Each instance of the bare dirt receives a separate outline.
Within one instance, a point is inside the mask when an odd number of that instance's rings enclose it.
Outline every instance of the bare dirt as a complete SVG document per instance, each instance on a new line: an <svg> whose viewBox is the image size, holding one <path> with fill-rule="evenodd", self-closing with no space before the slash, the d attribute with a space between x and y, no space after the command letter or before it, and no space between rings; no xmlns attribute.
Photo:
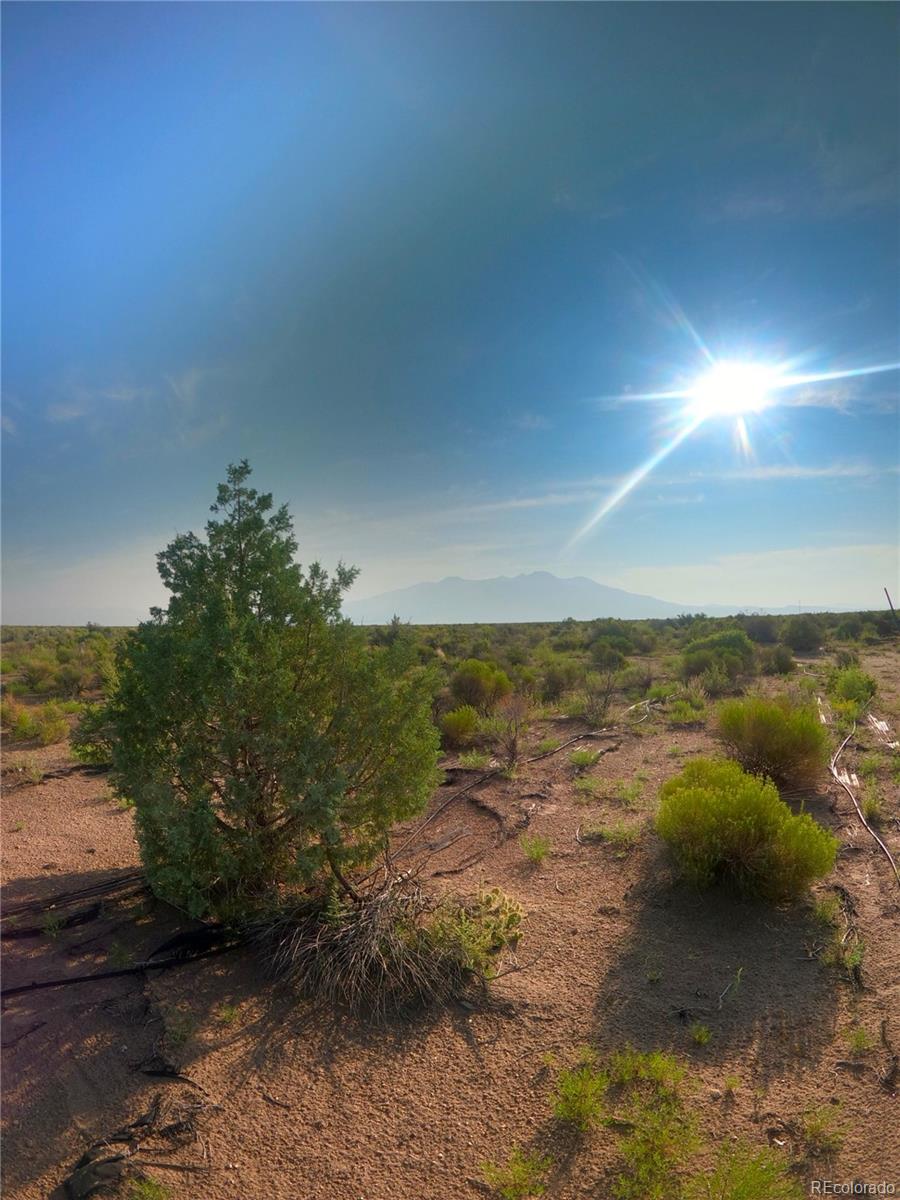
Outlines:
<svg viewBox="0 0 900 1200"><path fill-rule="evenodd" d="M448 1009L379 1029L319 1012L272 988L249 949L179 968L10 997L4 1012L4 1194L11 1200L45 1198L63 1181L86 1148L146 1111L157 1096L174 1109L191 1105L200 1113L186 1137L146 1147L147 1170L176 1196L211 1200L415 1200L483 1197L480 1163L505 1158L514 1143L552 1148L557 1161L548 1190L553 1198L608 1197L622 1162L607 1130L572 1143L553 1127L548 1102L553 1071L545 1056L565 1064L586 1043L606 1054L625 1045L671 1049L691 1065L691 1105L711 1146L735 1138L778 1145L803 1160L795 1123L808 1109L831 1109L844 1143L832 1157L810 1158L799 1168L803 1179L900 1183L900 1100L883 1080L900 1045L900 890L887 861L860 824L848 797L829 779L804 799L808 811L838 835L842 846L834 873L814 890L818 898L837 888L865 945L861 987L819 957L830 935L808 904L773 909L716 893L699 895L674 884L664 849L651 828L658 786L691 757L717 749L706 729L674 730L659 714L589 746L609 750L589 772L610 787L590 804L579 804L568 750L521 768L515 779L494 778L454 801L417 837L412 857L437 887L471 895L481 885L500 885L529 911L516 970L494 982L490 1005ZM14 750L5 760L3 883L6 908L123 875L138 864L131 812L119 810L103 778L79 773L21 787L13 769L26 752ZM80 926L58 929L48 912L20 916L12 930L42 923L42 934L5 940L4 987L127 965L190 924L182 914L145 896L132 894ZM899 728L900 653L890 648L864 657L881 686L873 711ZM882 838L900 858L900 796L884 747ZM618 823L640 830L631 847L576 839L586 826ZM551 839L552 851L542 866L529 866L517 839L524 828ZM539 723L530 740L574 737L584 726L564 720ZM850 768L878 745L874 731L861 730L845 751ZM59 747L26 753L47 772L72 762ZM473 775L454 769L432 801L432 812ZM870 1033L872 1047L854 1057L847 1038L858 1027ZM710 1041L699 1047L689 1032L694 1021L709 1026ZM616 798L616 781L639 785L632 801Z"/></svg>

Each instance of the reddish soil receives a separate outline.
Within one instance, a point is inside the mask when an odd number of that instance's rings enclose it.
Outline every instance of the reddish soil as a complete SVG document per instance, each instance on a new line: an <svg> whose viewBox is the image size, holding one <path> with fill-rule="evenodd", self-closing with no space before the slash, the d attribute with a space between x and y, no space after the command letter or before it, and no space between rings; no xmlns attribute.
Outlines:
<svg viewBox="0 0 900 1200"><path fill-rule="evenodd" d="M435 886L471 894L482 884L502 886L529 910L516 970L495 982L488 1006L460 1006L380 1029L316 1012L267 984L259 961L249 949L167 971L19 995L5 1005L4 1194L11 1200L37 1200L56 1189L88 1146L143 1113L160 1092L168 1104L207 1103L195 1140L165 1150L149 1170L174 1196L202 1200L417 1200L483 1197L480 1163L505 1158L513 1143L551 1148L556 1159L549 1196L607 1198L620 1164L615 1136L604 1130L575 1144L561 1135L549 1117L550 1053L563 1064L588 1042L604 1054L626 1045L672 1049L691 1065L690 1103L711 1146L738 1136L759 1145L776 1141L799 1158L803 1149L785 1126L810 1108L832 1108L844 1145L832 1158L807 1160L803 1178L900 1183L899 1098L880 1082L900 1044L900 889L884 856L862 828L846 795L828 780L804 800L810 813L840 836L841 849L834 875L814 889L818 898L839 886L865 944L861 989L818 957L830 934L805 903L777 910L715 893L696 895L673 882L665 850L651 829L658 785L691 756L716 750L706 730L674 730L655 714L644 723L586 745L611 748L590 772L602 781L639 782L641 798L577 803L569 750L521 768L515 780L493 779L451 803L414 843ZM102 778L76 774L35 785L9 786L4 811L3 895L7 906L95 883L138 864L131 813L118 810ZM6 941L4 986L119 966L144 954L190 922L164 904L137 896L111 905L85 925ZM875 713L900 727L900 654L894 649L867 655L864 664L881 682ZM900 859L900 796L884 750L882 837ZM620 822L642 830L632 848L575 840L580 826ZM551 839L552 853L540 867L529 866L516 838L524 826ZM874 732L862 729L846 749L848 767L878 745ZM577 722L541 722L531 739L575 736ZM57 748L26 752L47 771L71 761ZM854 1059L846 1031L867 1029L873 1046ZM431 803L434 810L472 774L453 773ZM696 1046L688 1029L696 1019L712 1030L708 1045ZM145 1074L167 1060L180 1079ZM6 781L25 752L6 757ZM723 1083L729 1075L739 1080L732 1096ZM719 998L740 969L740 985ZM203 1166L189 1174L170 1164Z"/></svg>

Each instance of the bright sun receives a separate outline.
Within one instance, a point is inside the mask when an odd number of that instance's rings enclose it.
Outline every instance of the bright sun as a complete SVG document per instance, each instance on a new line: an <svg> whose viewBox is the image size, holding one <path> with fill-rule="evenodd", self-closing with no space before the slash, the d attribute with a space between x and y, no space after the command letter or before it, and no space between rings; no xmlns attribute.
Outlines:
<svg viewBox="0 0 900 1200"><path fill-rule="evenodd" d="M689 392L689 411L697 418L721 416L739 416L745 413L759 411L771 403L770 392L778 381L777 373L770 368L756 364L736 362L719 362L699 379Z"/></svg>

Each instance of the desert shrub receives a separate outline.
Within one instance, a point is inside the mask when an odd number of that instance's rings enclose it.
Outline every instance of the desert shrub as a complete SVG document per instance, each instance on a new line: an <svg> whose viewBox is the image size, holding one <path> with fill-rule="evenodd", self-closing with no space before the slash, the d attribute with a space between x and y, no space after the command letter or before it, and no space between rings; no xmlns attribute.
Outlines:
<svg viewBox="0 0 900 1200"><path fill-rule="evenodd" d="M802 1184L791 1171L791 1164L785 1157L767 1148L756 1148L741 1144L733 1146L723 1146L719 1151L711 1173L693 1176L688 1182L684 1195L685 1200L802 1200L806 1193Z"/></svg>
<svg viewBox="0 0 900 1200"><path fill-rule="evenodd" d="M444 745L450 748L460 748L470 745L478 730L479 724L479 715L477 709L470 705L463 705L445 714L441 719L442 738Z"/></svg>
<svg viewBox="0 0 900 1200"><path fill-rule="evenodd" d="M518 762L524 738L529 728L532 710L528 697L510 695L501 700L494 714L481 719L479 723L480 733L491 741L507 769L513 769Z"/></svg>
<svg viewBox="0 0 900 1200"><path fill-rule="evenodd" d="M272 498L248 487L249 465L230 466L202 540L193 533L178 536L158 557L160 577L171 594L169 604L118 642L116 685L105 707L112 745L112 783L120 796L135 803L137 835L147 877L156 893L196 916L211 912L227 919L269 906L288 889L322 885L329 875L351 892L346 873L374 859L394 822L419 812L436 782L437 733L429 712L436 679L416 664L405 641L374 651L362 631L341 616L341 598L356 572L341 565L332 579L315 563L304 573L294 561L297 546L286 507L272 513Z"/></svg>
<svg viewBox="0 0 900 1200"><path fill-rule="evenodd" d="M866 704L876 694L877 684L874 678L857 666L848 666L833 673L829 681L829 691L832 696L839 700L852 702L860 708Z"/></svg>
<svg viewBox="0 0 900 1200"><path fill-rule="evenodd" d="M578 1065L573 1068L565 1068L560 1071L555 1082L552 1103L553 1114L558 1120L575 1126L584 1133L604 1119L605 1111L604 1099L608 1084L607 1075L595 1065L596 1060L592 1051L587 1049L582 1052Z"/></svg>
<svg viewBox="0 0 900 1200"><path fill-rule="evenodd" d="M112 761L112 732L104 705L96 704L85 707L71 734L70 743L74 757L85 764L100 766L109 766Z"/></svg>
<svg viewBox="0 0 900 1200"><path fill-rule="evenodd" d="M812 652L818 649L822 639L822 632L818 621L810 615L797 615L787 620L782 639L794 652Z"/></svg>
<svg viewBox="0 0 900 1200"><path fill-rule="evenodd" d="M535 1152L526 1154L520 1147L513 1147L506 1164L483 1163L481 1168L485 1181L492 1190L504 1200L529 1200L529 1198L542 1196L546 1191L546 1177L552 1166L552 1159Z"/></svg>
<svg viewBox="0 0 900 1200"><path fill-rule="evenodd" d="M596 668L601 671L617 671L625 665L625 655L605 638L600 638L590 648L591 659Z"/></svg>
<svg viewBox="0 0 900 1200"><path fill-rule="evenodd" d="M793 814L770 781L748 774L736 763L727 761L695 760L662 786L657 824L658 833L670 845L684 879L698 887L705 888L721 880L734 884L739 890L778 901L796 898L815 880L833 869L838 841L807 814Z"/></svg>
<svg viewBox="0 0 900 1200"><path fill-rule="evenodd" d="M836 651L834 656L836 667L843 668L859 665L859 658L857 652L851 648L843 647L839 647Z"/></svg>
<svg viewBox="0 0 900 1200"><path fill-rule="evenodd" d="M34 717L37 737L44 746L64 741L68 733L68 725L63 708L58 702L49 701L36 710Z"/></svg>
<svg viewBox="0 0 900 1200"><path fill-rule="evenodd" d="M602 674L590 673L586 675L577 698L578 713L594 728L600 727L606 719L616 684L616 678L613 672Z"/></svg>
<svg viewBox="0 0 900 1200"><path fill-rule="evenodd" d="M813 784L825 770L829 752L829 736L814 706L793 704L787 696L770 699L753 697L745 699L727 701L720 706L717 717L717 733L731 755L748 771L769 776L777 783L799 786Z"/></svg>
<svg viewBox="0 0 900 1200"><path fill-rule="evenodd" d="M34 711L10 697L5 696L0 703L0 719L10 738L15 742L31 740L37 736L37 726L34 715Z"/></svg>
<svg viewBox="0 0 900 1200"><path fill-rule="evenodd" d="M496 972L497 956L520 938L523 908L499 889L483 891L470 902L430 898L408 880L398 879L370 892L353 904L335 890L326 899L282 911L252 927L255 941L262 948L273 974L310 998L331 1005L343 1005L358 1014L380 1019L392 1013L434 1004L463 994L474 983L484 985Z"/></svg>
<svg viewBox="0 0 900 1200"><path fill-rule="evenodd" d="M707 696L711 698L717 698L732 693L736 690L734 680L720 663L716 663L702 672L699 677L699 682Z"/></svg>
<svg viewBox="0 0 900 1200"><path fill-rule="evenodd" d="M540 689L542 700L553 703L559 700L565 692L576 686L584 674L583 668L577 660L558 656L554 656L544 664Z"/></svg>
<svg viewBox="0 0 900 1200"><path fill-rule="evenodd" d="M669 723L675 727L700 724L704 721L706 713L706 694L698 680L692 680L689 684L683 687L669 703L666 710Z"/></svg>
<svg viewBox="0 0 900 1200"><path fill-rule="evenodd" d="M794 671L796 666L791 649L785 645L779 644L777 645L763 647L760 653L760 665L764 675L785 675Z"/></svg>
<svg viewBox="0 0 900 1200"><path fill-rule="evenodd" d="M741 674L751 672L754 661L754 651L752 643L742 630L732 629L692 641L685 648L681 662L681 674L684 679L692 679L713 668L719 668L731 681Z"/></svg>
<svg viewBox="0 0 900 1200"><path fill-rule="evenodd" d="M461 663L452 677L450 686L454 696L461 704L472 706L482 712L490 712L500 700L512 691L512 685L507 675L501 670L490 663L472 658Z"/></svg>
<svg viewBox="0 0 900 1200"><path fill-rule="evenodd" d="M753 642L761 644L770 644L777 641L778 626L775 618L768 615L753 615L744 617L742 622L744 630Z"/></svg>
<svg viewBox="0 0 900 1200"><path fill-rule="evenodd" d="M636 699L646 695L651 687L653 678L652 673L648 667L641 665L636 665L627 668L619 673L617 680L618 687L632 698Z"/></svg>

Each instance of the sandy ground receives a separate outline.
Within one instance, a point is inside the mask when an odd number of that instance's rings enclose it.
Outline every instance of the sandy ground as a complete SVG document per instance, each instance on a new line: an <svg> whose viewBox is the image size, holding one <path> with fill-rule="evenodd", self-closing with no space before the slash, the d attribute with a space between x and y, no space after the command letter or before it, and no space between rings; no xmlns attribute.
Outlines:
<svg viewBox="0 0 900 1200"><path fill-rule="evenodd" d="M658 717L595 747L612 747L591 771L599 780L640 782L642 795L629 807L611 798L579 805L567 751L521 769L516 780L492 780L449 806L422 837L431 843L462 832L452 845L429 855L423 871L437 886L467 894L496 883L521 901L529 913L515 971L495 982L489 1008L455 1007L380 1030L319 1013L271 989L254 954L246 950L146 977L134 976L12 997L4 1011L4 1195L11 1200L45 1198L59 1185L87 1146L143 1113L159 1094L167 1105L205 1104L195 1139L167 1151L150 1171L174 1196L204 1200L417 1200L484 1196L480 1163L505 1158L513 1143L551 1147L557 1159L548 1194L556 1198L608 1197L621 1161L608 1130L570 1144L553 1125L547 1103L553 1076L545 1055L564 1063L588 1042L604 1054L626 1045L672 1049L690 1063L690 1102L712 1146L737 1136L760 1145L776 1140L795 1150L783 1123L814 1107L832 1108L844 1145L833 1158L807 1161L802 1178L900 1183L900 1101L877 1081L900 1042L900 891L886 861L857 821L848 798L827 781L804 802L842 841L836 870L815 891L843 888L866 946L861 990L817 958L828 935L806 904L778 910L710 894L699 896L672 883L667 857L651 827L659 783L692 756L715 750L706 730L674 731ZM11 772L24 750L6 758L3 875L5 905L49 896L125 872L138 863L131 815L117 807L102 778L76 774L18 788ZM5 941L4 986L122 966L191 924L168 906L134 895L83 926ZM900 655L892 649L865 659L882 684L875 711L898 728ZM579 827L618 821L642 828L630 850L575 840ZM900 857L900 798L891 774L884 772L884 838ZM541 867L529 867L516 838L524 825L551 840L553 852ZM47 771L71 761L59 747L26 752ZM873 1048L854 1060L846 1031L861 1026L872 1035ZM577 723L543 722L531 739L579 733ZM468 777L453 770L431 803L434 809ZM848 746L848 766L876 744L864 731ZM689 1035L694 1019L707 1024L713 1037L700 1048ZM161 1065L175 1068L179 1077L147 1074ZM740 986L717 1001L740 968ZM740 1080L732 1095L723 1085L729 1075ZM188 1174L170 1164L203 1166Z"/></svg>

